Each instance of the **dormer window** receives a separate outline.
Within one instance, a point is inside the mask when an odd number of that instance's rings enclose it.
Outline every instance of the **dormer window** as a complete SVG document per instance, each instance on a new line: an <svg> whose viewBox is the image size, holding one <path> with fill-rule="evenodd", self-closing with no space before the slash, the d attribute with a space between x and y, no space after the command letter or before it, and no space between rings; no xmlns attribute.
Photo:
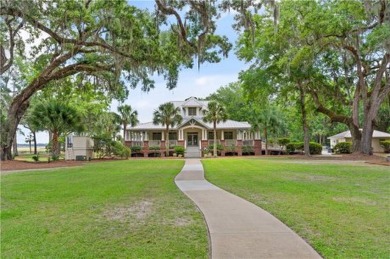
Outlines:
<svg viewBox="0 0 390 259"><path fill-rule="evenodd" d="M197 108L195 107L189 107L188 110L188 115L191 116L196 116L197 114Z"/></svg>

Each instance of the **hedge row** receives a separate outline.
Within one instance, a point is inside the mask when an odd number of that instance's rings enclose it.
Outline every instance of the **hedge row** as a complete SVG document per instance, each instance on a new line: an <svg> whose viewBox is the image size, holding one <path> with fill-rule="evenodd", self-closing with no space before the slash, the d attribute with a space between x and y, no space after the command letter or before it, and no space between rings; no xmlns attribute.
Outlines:
<svg viewBox="0 0 390 259"><path fill-rule="evenodd" d="M293 153L296 151L303 151L304 147L304 143L302 142L292 142L286 145L286 149L287 153ZM314 155L321 154L322 150L322 148L321 144L314 142L310 142L309 145L310 154Z"/></svg>
<svg viewBox="0 0 390 259"><path fill-rule="evenodd" d="M336 144L334 147L334 152L338 154L350 154L352 150L352 143L348 142L343 142Z"/></svg>
<svg viewBox="0 0 390 259"><path fill-rule="evenodd" d="M381 147L385 148L384 149L385 154L386 153L390 153L390 140L386 140L384 141L380 141L380 143Z"/></svg>

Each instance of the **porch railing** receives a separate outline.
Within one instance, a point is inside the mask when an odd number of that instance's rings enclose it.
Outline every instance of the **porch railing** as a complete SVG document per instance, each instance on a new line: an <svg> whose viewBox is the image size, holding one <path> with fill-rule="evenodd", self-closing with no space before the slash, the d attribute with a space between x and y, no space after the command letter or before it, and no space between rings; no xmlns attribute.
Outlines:
<svg viewBox="0 0 390 259"><path fill-rule="evenodd" d="M177 146L177 142L178 144L177 140L169 140L169 147L172 148L175 146Z"/></svg>
<svg viewBox="0 0 390 259"><path fill-rule="evenodd" d="M131 146L138 146L143 147L143 141L132 141L131 144Z"/></svg>
<svg viewBox="0 0 390 259"><path fill-rule="evenodd" d="M150 140L149 143L149 147L160 146L161 142L160 140Z"/></svg>
<svg viewBox="0 0 390 259"><path fill-rule="evenodd" d="M213 145L214 144L214 140L208 140L208 145ZM217 140L217 144L220 144L220 140Z"/></svg>
<svg viewBox="0 0 390 259"><path fill-rule="evenodd" d="M252 140L243 140L243 146L254 146L254 141Z"/></svg>
<svg viewBox="0 0 390 259"><path fill-rule="evenodd" d="M229 139L225 140L225 146L236 146L237 144L236 139Z"/></svg>

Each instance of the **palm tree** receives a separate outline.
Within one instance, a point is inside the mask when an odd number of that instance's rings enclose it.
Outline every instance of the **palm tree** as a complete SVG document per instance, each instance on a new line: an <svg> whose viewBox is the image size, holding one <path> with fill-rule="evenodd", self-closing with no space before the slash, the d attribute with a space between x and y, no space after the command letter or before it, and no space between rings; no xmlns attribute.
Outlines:
<svg viewBox="0 0 390 259"><path fill-rule="evenodd" d="M228 116L226 112L226 109L220 104L219 103L214 101L210 101L208 104L207 110L204 111L204 114L203 121L213 123L214 136L214 140L213 151L214 157L217 157L217 139L216 126L219 122L223 121L224 122L226 121Z"/></svg>
<svg viewBox="0 0 390 259"><path fill-rule="evenodd" d="M136 110L132 110L132 107L129 105L122 105L118 107L118 111L120 114L121 118L121 122L123 126L123 144L125 141L125 134L127 125L129 125L132 127L133 127L139 122L138 119L138 113Z"/></svg>
<svg viewBox="0 0 390 259"><path fill-rule="evenodd" d="M275 134L285 129L285 125L282 114L274 107L270 106L261 111L261 113L256 116L255 117L252 122L252 126L254 130L263 130L263 135L265 142L265 153L268 154L268 137L269 133L273 133Z"/></svg>
<svg viewBox="0 0 390 259"><path fill-rule="evenodd" d="M61 134L67 134L73 131L81 132L83 129L82 119L78 110L72 106L55 100L49 100L49 101L36 104L33 108L31 115L31 120L32 124L36 126L37 129L42 130L47 130L52 133L52 156L58 156L60 151L58 145L58 141Z"/></svg>
<svg viewBox="0 0 390 259"><path fill-rule="evenodd" d="M157 110L154 111L153 116L153 124L157 125L160 124L166 127L165 134L166 132L166 156L169 156L169 127L173 127L181 123L183 118L180 114L180 108L178 107L175 108L174 104L170 102L163 104L159 106Z"/></svg>

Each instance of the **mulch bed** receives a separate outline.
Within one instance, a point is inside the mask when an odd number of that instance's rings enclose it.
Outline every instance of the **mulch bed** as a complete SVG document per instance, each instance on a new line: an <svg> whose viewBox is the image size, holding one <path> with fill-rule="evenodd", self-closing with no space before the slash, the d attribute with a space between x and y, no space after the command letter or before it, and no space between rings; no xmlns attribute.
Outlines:
<svg viewBox="0 0 390 259"><path fill-rule="evenodd" d="M61 167L65 167L80 166L86 163L83 161L53 161L49 163L47 162L30 162L13 160L11 161L1 161L1 171L21 170L34 169L56 168Z"/></svg>

